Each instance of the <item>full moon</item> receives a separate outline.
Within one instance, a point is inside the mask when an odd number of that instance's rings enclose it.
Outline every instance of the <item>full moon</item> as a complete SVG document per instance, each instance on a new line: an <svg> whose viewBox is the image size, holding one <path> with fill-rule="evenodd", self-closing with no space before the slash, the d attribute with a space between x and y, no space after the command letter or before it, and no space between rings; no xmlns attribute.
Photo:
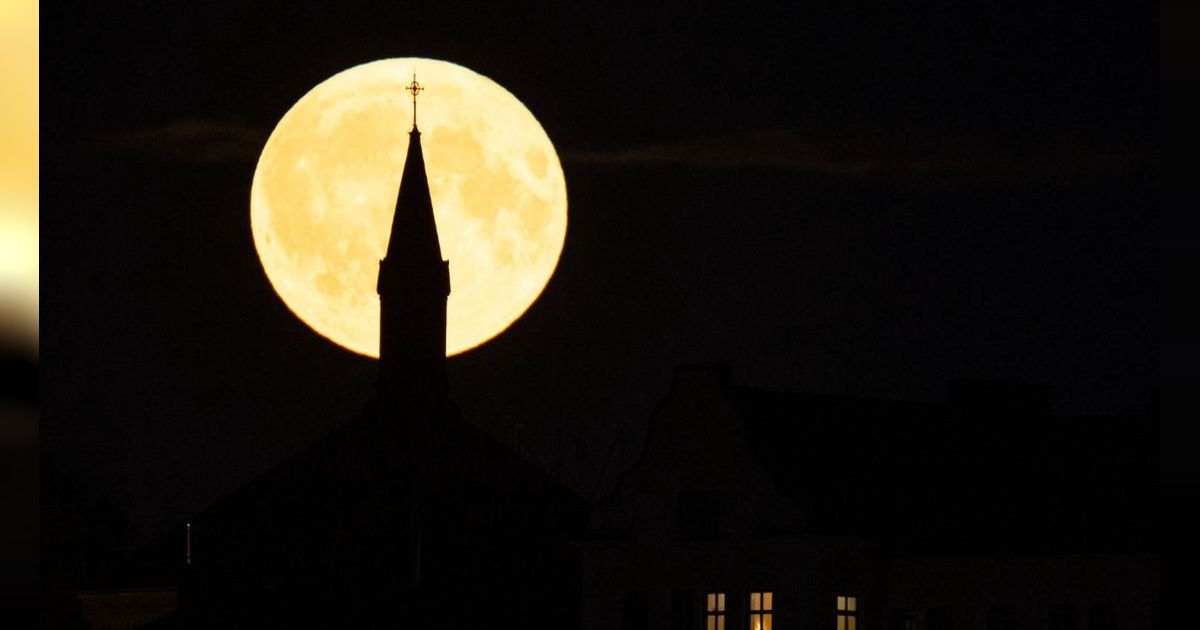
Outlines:
<svg viewBox="0 0 1200 630"><path fill-rule="evenodd" d="M447 356L479 346L510 327L535 301L552 276L564 244L567 220L566 188L561 165L549 138L531 112L507 90L488 78L456 64L425 58L394 58L354 66L320 83L296 102L275 127L258 160L250 193L251 226L256 250L272 286L290 310L317 333L356 353L378 358L380 306L375 286L379 262L385 253L413 119L413 102L404 88L414 77L426 88L417 99L417 120L443 257L449 260L451 291L447 306Z"/></svg>

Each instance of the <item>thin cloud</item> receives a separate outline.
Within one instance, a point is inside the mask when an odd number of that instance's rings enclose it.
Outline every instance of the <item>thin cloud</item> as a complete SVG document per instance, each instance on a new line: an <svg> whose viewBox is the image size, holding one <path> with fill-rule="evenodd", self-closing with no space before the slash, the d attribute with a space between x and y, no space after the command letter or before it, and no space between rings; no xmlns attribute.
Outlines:
<svg viewBox="0 0 1200 630"><path fill-rule="evenodd" d="M753 131L632 146L618 149L568 152L564 157L567 162L582 165L610 165L640 168L689 168L723 170L748 169L867 178L898 177L970 177L997 178L1065 175L1126 170L1146 165L1148 159L1145 155L1118 151L1056 146L1053 151L1040 151L1035 147L1015 147L1003 139L963 137L959 138L907 138L876 136L845 138L824 138L793 129Z"/></svg>
<svg viewBox="0 0 1200 630"><path fill-rule="evenodd" d="M268 135L266 130L230 121L185 117L146 127L104 132L94 135L91 145L96 152L114 155L189 163L229 163L254 161L260 153Z"/></svg>

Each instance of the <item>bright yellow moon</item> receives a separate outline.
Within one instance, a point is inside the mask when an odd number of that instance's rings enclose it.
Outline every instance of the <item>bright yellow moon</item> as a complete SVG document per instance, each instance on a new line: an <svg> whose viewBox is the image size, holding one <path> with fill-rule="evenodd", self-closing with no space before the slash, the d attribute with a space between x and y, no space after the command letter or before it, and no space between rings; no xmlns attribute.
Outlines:
<svg viewBox="0 0 1200 630"><path fill-rule="evenodd" d="M488 78L456 64L424 58L396 58L359 65L332 76L304 95L281 119L265 145L255 170L250 201L252 232L257 251L271 284L290 310L319 334L356 353L378 357L380 304L376 292L377 265L385 252L412 123L412 98L404 89L415 73L425 89L417 99L418 124L442 252L450 264L451 290L447 307L447 355L475 348L505 330L534 302L552 276L564 244L567 220L566 188L561 165L550 140L530 111L505 89Z"/></svg>

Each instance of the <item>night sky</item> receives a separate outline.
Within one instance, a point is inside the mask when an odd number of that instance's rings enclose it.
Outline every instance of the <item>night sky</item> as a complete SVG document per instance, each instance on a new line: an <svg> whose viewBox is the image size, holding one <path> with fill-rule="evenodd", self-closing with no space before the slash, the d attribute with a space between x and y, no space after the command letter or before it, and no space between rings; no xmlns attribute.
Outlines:
<svg viewBox="0 0 1200 630"><path fill-rule="evenodd" d="M125 514L133 543L161 533L355 416L372 393L375 363L329 343L293 316L275 294L258 261L250 233L248 199L255 161L275 121L312 86L350 66L386 57L428 56L462 64L501 83L535 114L558 149L567 180L569 224L564 254L548 287L527 314L498 338L448 362L452 394L469 420L507 443L520 423L531 457L588 496L596 496L637 453L646 421L680 362L728 362L739 384L826 394L941 401L952 377L1014 379L1049 384L1058 413L1141 413L1152 402L1159 373L1158 7L1137 2L1050 2L1029 10L955 2L921 2L894 7L822 0L765 8L654 3L467 6L456 3L231 3L213 9L162 3L52 3L42 14L42 462Z"/></svg>

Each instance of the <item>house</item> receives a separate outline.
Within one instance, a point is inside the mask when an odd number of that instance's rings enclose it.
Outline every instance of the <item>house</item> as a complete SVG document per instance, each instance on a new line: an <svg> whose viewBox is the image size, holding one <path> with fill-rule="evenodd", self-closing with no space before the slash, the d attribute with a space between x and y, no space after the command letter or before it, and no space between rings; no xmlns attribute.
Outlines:
<svg viewBox="0 0 1200 630"><path fill-rule="evenodd" d="M581 540L582 628L658 628L724 630L795 628L920 630L1111 629L1143 630L1157 627L1158 561L1155 544L1156 417L1059 417L1051 415L1044 389L1015 383L957 382L947 405L790 394L735 386L723 365L679 367L670 392L653 414L641 458L623 475L616 490L591 515L587 536Z"/></svg>

